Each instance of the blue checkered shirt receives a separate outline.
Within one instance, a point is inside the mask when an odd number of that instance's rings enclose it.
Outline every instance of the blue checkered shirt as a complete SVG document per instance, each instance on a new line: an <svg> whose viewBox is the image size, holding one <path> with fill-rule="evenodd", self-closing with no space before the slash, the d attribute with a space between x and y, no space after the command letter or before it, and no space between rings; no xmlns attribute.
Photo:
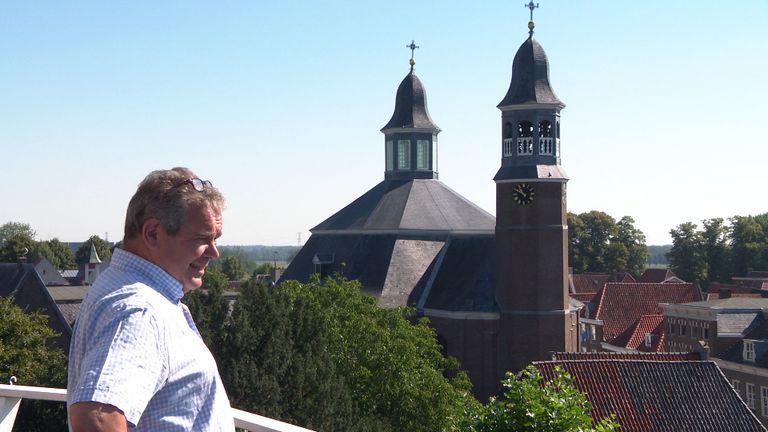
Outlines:
<svg viewBox="0 0 768 432"><path fill-rule="evenodd" d="M183 294L181 284L159 267L127 251L115 249L109 268L99 276L82 303L73 332L69 354L68 407L77 402L90 401L113 405L123 412L133 431L234 431L234 423L228 399L222 384L214 359L203 342L185 305L179 302Z"/></svg>

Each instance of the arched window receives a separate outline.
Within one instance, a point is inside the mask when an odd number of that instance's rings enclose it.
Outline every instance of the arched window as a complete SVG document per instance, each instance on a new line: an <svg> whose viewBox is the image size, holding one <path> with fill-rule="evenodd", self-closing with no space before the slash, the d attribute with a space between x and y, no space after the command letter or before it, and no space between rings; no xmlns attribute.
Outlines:
<svg viewBox="0 0 768 432"><path fill-rule="evenodd" d="M533 135L533 126L531 122L527 121L523 121L518 124L518 137L532 137Z"/></svg>
<svg viewBox="0 0 768 432"><path fill-rule="evenodd" d="M544 120L539 123L539 137L552 137L552 127L551 123L547 120Z"/></svg>
<svg viewBox="0 0 768 432"><path fill-rule="evenodd" d="M514 132L512 123L508 122L507 121L504 125L503 137L504 139L508 139L513 137L513 132Z"/></svg>

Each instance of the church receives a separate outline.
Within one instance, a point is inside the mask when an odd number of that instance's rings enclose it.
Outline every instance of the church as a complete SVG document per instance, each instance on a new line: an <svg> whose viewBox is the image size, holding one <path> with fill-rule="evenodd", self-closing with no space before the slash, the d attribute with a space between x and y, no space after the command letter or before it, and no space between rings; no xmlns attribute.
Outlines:
<svg viewBox="0 0 768 432"><path fill-rule="evenodd" d="M533 36L534 22L528 22L528 36L514 56L511 82L498 107L501 112L500 167L493 178L496 185L496 218L440 182L436 171L437 139L440 129L428 114L425 87L413 71L413 55L410 70L397 89L394 113L383 128L385 165L384 180L309 231L313 234L282 275L283 280L307 281L314 273L323 277L337 272L349 279L359 280L365 293L375 296L382 307L411 306L418 315L428 317L446 354L457 358L472 380L476 396L482 399L497 393L506 371L518 371L533 361L549 360L552 352L577 351L578 307L568 297L568 236L566 198L567 177L560 163L560 113L564 106L549 84L549 65L545 52Z"/></svg>

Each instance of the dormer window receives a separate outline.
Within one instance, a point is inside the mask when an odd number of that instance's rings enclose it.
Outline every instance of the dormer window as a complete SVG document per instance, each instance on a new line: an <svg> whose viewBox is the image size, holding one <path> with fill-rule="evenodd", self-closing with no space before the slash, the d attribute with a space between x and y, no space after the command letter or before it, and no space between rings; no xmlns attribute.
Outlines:
<svg viewBox="0 0 768 432"><path fill-rule="evenodd" d="M743 341L743 357L744 361L751 362L755 362L755 350L754 341Z"/></svg>
<svg viewBox="0 0 768 432"><path fill-rule="evenodd" d="M645 336L645 347L647 348L651 348L653 344L653 334L649 333L646 333Z"/></svg>

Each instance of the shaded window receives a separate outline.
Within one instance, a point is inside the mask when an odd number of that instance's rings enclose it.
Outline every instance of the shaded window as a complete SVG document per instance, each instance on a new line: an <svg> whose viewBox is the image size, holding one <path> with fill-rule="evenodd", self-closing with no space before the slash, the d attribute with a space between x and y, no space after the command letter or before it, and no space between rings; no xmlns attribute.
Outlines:
<svg viewBox="0 0 768 432"><path fill-rule="evenodd" d="M417 140L417 158L416 169L422 170L429 169L429 140Z"/></svg>
<svg viewBox="0 0 768 432"><path fill-rule="evenodd" d="M545 120L539 123L539 137L552 137L552 127L551 123L547 120Z"/></svg>
<svg viewBox="0 0 768 432"><path fill-rule="evenodd" d="M531 122L527 121L523 121L518 124L518 137L532 137L533 135L533 126Z"/></svg>
<svg viewBox="0 0 768 432"><path fill-rule="evenodd" d="M398 140L398 169L410 169L410 140Z"/></svg>
<svg viewBox="0 0 768 432"><path fill-rule="evenodd" d="M507 121L504 125L503 130L503 138L505 139L512 138L513 136L513 127L512 123L508 122Z"/></svg>
<svg viewBox="0 0 768 432"><path fill-rule="evenodd" d="M394 162L393 161L393 150L394 142L390 140L385 142L385 147L386 169L386 171L392 171L393 169Z"/></svg>

